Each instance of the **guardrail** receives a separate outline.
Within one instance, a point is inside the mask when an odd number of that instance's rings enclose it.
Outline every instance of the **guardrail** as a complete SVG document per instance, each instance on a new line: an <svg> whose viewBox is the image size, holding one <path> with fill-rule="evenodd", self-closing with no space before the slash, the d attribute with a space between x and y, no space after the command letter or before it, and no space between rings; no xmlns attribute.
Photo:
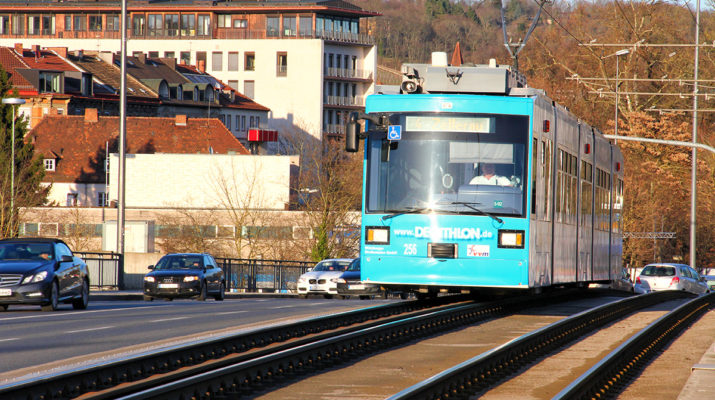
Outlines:
<svg viewBox="0 0 715 400"><path fill-rule="evenodd" d="M297 278L316 264L312 262L304 261L268 260L225 258L216 258L217 263L223 270L228 290L239 292L266 292L291 293L296 292Z"/></svg>
<svg viewBox="0 0 715 400"><path fill-rule="evenodd" d="M123 286L123 259L121 254L110 252L83 252L77 251L73 253L84 260L88 268L91 288L98 288L121 289Z"/></svg>

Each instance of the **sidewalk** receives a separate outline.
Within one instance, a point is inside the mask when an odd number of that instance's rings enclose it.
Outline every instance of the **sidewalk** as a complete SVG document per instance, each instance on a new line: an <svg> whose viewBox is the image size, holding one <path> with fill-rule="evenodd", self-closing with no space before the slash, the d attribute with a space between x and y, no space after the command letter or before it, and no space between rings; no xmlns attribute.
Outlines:
<svg viewBox="0 0 715 400"><path fill-rule="evenodd" d="M694 364L691 370L691 374L678 397L678 400L707 400L715 398L715 342L713 342L697 364Z"/></svg>
<svg viewBox="0 0 715 400"><path fill-rule="evenodd" d="M90 290L90 301L143 301L143 293L139 290L118 290L114 291L110 290ZM254 298L295 298L299 296L295 293L249 293L225 292L225 299Z"/></svg>

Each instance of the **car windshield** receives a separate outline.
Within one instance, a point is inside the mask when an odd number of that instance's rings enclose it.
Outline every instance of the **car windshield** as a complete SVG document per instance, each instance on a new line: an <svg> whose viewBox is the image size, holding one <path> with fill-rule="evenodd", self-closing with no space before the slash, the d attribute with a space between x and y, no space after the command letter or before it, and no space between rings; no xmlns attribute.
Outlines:
<svg viewBox="0 0 715 400"><path fill-rule="evenodd" d="M313 270L314 271L345 271L351 262L349 261L325 260L320 262L319 262Z"/></svg>
<svg viewBox="0 0 715 400"><path fill-rule="evenodd" d="M165 256L156 264L155 269L158 270L181 269L199 269L203 268L203 257L196 255L176 255L172 256Z"/></svg>
<svg viewBox="0 0 715 400"><path fill-rule="evenodd" d="M675 276L676 272L674 267L670 266L646 266L641 273L642 276Z"/></svg>
<svg viewBox="0 0 715 400"><path fill-rule="evenodd" d="M20 242L15 242L13 243L0 243L0 260L52 260L54 257L52 243L44 243L28 242L24 243Z"/></svg>
<svg viewBox="0 0 715 400"><path fill-rule="evenodd" d="M347 271L351 271L354 272L356 271L360 271L360 261L361 260L357 259L352 262L351 263L348 268Z"/></svg>

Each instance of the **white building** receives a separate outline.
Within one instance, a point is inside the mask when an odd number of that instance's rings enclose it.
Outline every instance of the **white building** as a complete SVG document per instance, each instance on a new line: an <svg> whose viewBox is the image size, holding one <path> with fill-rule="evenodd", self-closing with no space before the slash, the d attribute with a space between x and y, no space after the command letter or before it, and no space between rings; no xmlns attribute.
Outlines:
<svg viewBox="0 0 715 400"><path fill-rule="evenodd" d="M297 129L318 138L332 134L339 134L349 112L363 109L365 96L373 91L377 57L372 38L360 30L360 19L378 15L341 0L318 1L267 1L253 2L188 0L184 2L130 2L128 8L130 22L127 44L128 55L143 53L152 58L164 57L176 58L178 62L197 65L249 97L271 109L267 123L272 128L284 132L289 129ZM37 0L28 0L21 9L12 1L0 0L0 45L13 46L17 43L47 47L66 47L71 50L120 51L119 15L122 6L119 1L78 1L49 3Z"/></svg>

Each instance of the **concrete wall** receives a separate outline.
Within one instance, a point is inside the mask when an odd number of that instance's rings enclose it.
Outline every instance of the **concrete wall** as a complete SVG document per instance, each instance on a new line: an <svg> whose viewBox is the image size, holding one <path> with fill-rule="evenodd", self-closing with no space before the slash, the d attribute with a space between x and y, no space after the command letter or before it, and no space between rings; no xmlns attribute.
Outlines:
<svg viewBox="0 0 715 400"><path fill-rule="evenodd" d="M126 207L143 208L226 208L228 201L235 206L262 209L285 209L289 202L291 162L295 162L295 158L288 156L263 156L208 154L129 154L126 160L125 197ZM112 154L110 158L110 200L118 199L118 175L111 172L118 171L118 154Z"/></svg>
<svg viewBox="0 0 715 400"><path fill-rule="evenodd" d="M158 260L164 255L160 253L125 253L124 262L124 290L141 290L143 287L143 276L150 271L146 268L150 265L155 265Z"/></svg>

